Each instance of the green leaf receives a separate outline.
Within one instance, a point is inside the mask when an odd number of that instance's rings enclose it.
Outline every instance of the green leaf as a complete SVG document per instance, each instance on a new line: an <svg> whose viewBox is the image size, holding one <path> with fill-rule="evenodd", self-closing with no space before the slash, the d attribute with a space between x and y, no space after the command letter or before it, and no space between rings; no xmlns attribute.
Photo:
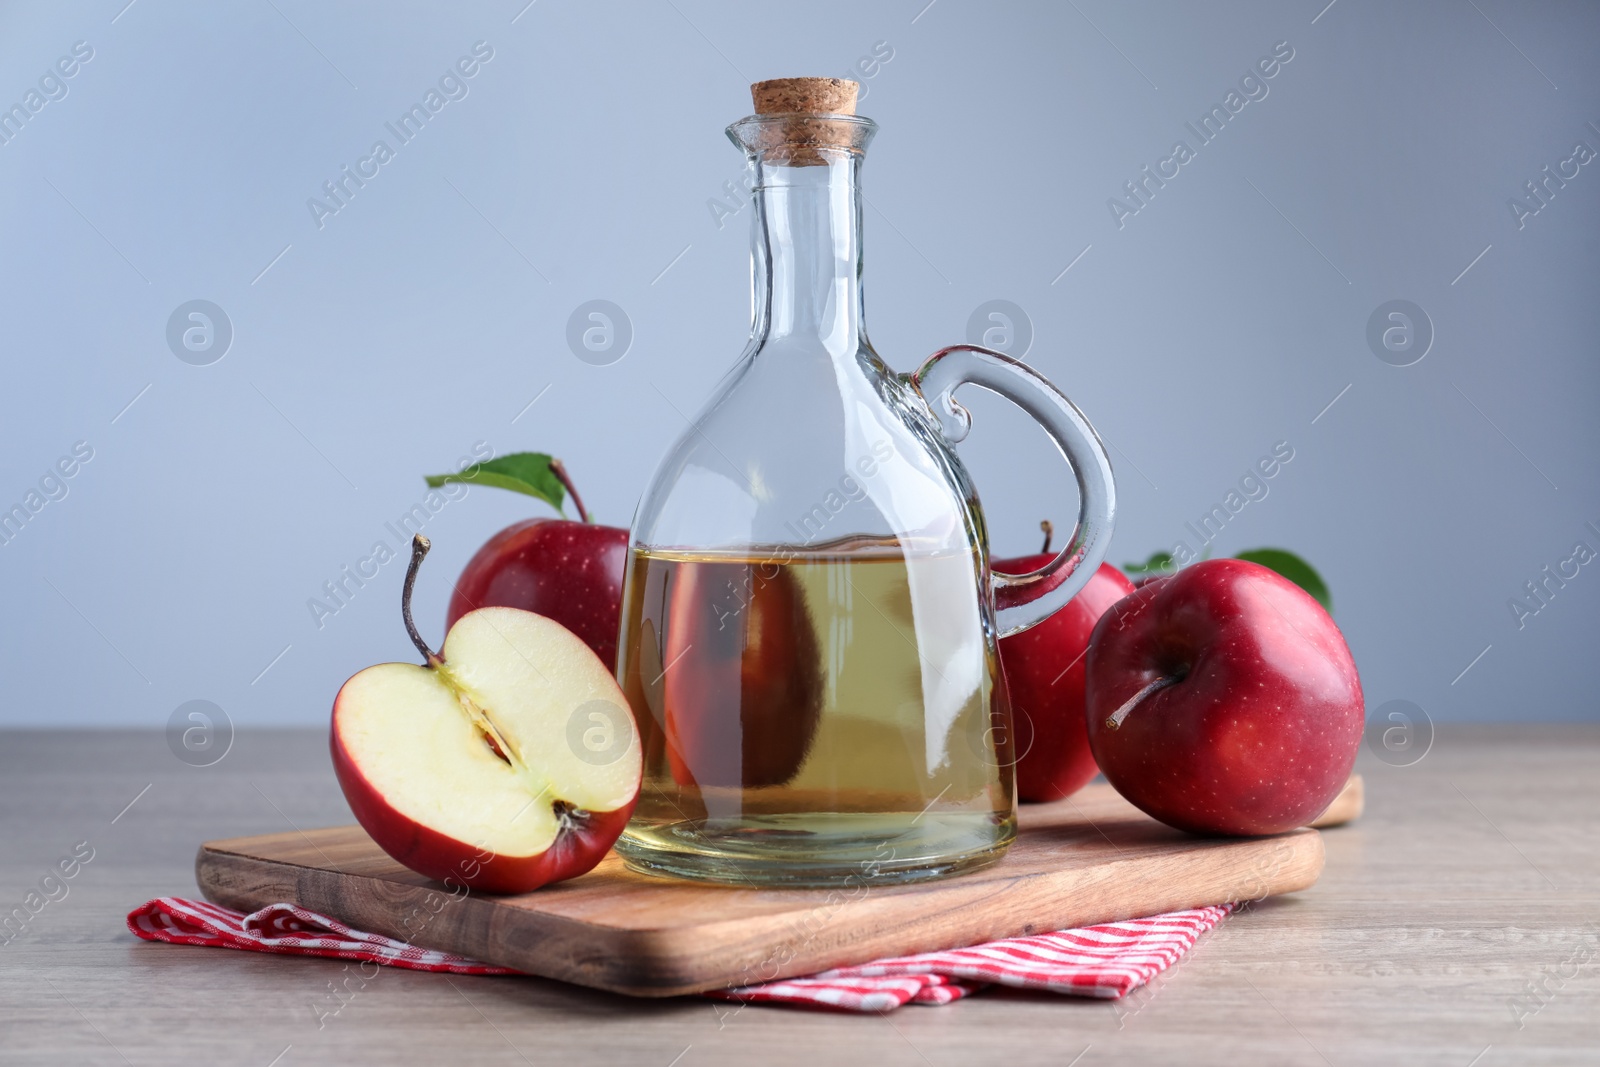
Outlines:
<svg viewBox="0 0 1600 1067"><path fill-rule="evenodd" d="M427 486L437 488L448 483L480 484L520 492L544 500L564 515L564 487L551 468L552 456L542 453L524 452L509 454L470 466L458 473L425 476Z"/></svg>
<svg viewBox="0 0 1600 1067"><path fill-rule="evenodd" d="M1138 577L1147 575L1168 573L1174 570L1172 553L1164 552L1155 552L1144 563L1127 563L1122 566L1122 570L1131 577Z"/></svg>
<svg viewBox="0 0 1600 1067"><path fill-rule="evenodd" d="M1271 548L1261 548L1237 553L1236 558L1256 563L1272 570L1301 588L1315 599L1331 614L1332 610L1331 595L1325 582L1315 569L1302 558L1287 550Z"/></svg>

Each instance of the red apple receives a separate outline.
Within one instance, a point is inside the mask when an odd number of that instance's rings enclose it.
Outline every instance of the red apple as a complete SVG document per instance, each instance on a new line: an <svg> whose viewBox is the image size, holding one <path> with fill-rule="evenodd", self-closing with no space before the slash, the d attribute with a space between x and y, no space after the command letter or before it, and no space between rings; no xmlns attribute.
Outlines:
<svg viewBox="0 0 1600 1067"><path fill-rule="evenodd" d="M429 542L415 538L401 606L405 623L426 664L387 663L362 670L345 683L334 702L330 743L336 774L354 815L374 841L398 862L428 877L493 893L518 893L585 873L596 865L619 837L638 800L642 765L639 739L626 700L606 665L576 636L547 617L496 606L468 612L450 630L440 653L432 652L417 632L410 613L411 589Z"/></svg>
<svg viewBox="0 0 1600 1067"><path fill-rule="evenodd" d="M457 473L427 476L428 485L435 488L449 482L486 484L530 494L560 509L569 496L581 520L536 518L515 524L494 535L470 560L457 582L447 611L447 629L472 610L497 606L516 608L545 616L577 634L613 672L616 664L622 592L628 557L628 530L594 524L561 460L544 453L517 453L479 462Z"/></svg>
<svg viewBox="0 0 1600 1067"><path fill-rule="evenodd" d="M1041 623L998 642L1000 658L1010 696L1017 749L1016 782L1020 801L1052 801L1071 795L1096 776L1097 767L1089 746L1085 702L1086 654L1094 626L1103 613L1135 588L1122 571L1104 563L1069 603ZM993 569L1009 574L1025 574L1041 568L1054 557L1050 552L992 562Z"/></svg>
<svg viewBox="0 0 1600 1067"><path fill-rule="evenodd" d="M510 525L489 539L468 562L456 584L447 612L447 629L472 610L494 606L516 608L545 616L573 632L598 655L608 669L615 670L623 584L628 557L628 530L615 527L562 519L536 518Z"/></svg>
<svg viewBox="0 0 1600 1067"><path fill-rule="evenodd" d="M1168 825L1201 834L1258 835L1282 832L1308 823L1327 807L1347 781L1363 734L1364 702L1356 667L1340 631L1318 602L1293 583L1258 564L1235 559L1201 561L1139 589L1110 608L1095 627L1087 659L1088 732L1093 755L1110 783L1129 801Z"/></svg>
<svg viewBox="0 0 1600 1067"><path fill-rule="evenodd" d="M795 777L803 764L817 728L824 695L822 662L815 631L795 575L778 568L771 577L748 563L697 561L680 565L671 588L662 662L673 666L662 673L662 719L671 774L678 784L753 788L780 785Z"/></svg>

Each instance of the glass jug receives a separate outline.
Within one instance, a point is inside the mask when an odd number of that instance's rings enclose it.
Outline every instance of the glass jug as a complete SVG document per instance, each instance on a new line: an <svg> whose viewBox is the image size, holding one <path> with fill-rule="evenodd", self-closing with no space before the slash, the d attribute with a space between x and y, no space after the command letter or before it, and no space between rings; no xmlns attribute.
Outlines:
<svg viewBox="0 0 1600 1067"><path fill-rule="evenodd" d="M995 642L1043 620L1071 599L1104 557L1114 510L1114 481L1105 451L1083 414L1036 371L1001 354L966 344L940 350L912 374L895 376L873 351L863 326L860 168L876 125L854 114L855 83L829 79L787 79L754 86L757 114L731 125L727 134L747 155L753 181L753 328L745 352L659 466L632 523L617 671L644 743L644 780L636 812L616 849L636 869L745 885L865 885L944 876L996 861L1016 834L1010 718ZM1039 571L1016 577L990 571L983 512L953 445L967 434L969 418L951 393L965 382L1005 395L1042 424L1076 472L1080 500L1077 527L1068 545Z"/></svg>

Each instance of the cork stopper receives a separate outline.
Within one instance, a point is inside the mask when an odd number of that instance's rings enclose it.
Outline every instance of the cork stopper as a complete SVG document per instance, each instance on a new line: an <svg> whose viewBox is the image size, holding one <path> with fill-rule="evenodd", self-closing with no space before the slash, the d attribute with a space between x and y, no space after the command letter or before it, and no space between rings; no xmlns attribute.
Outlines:
<svg viewBox="0 0 1600 1067"><path fill-rule="evenodd" d="M751 91L756 117L781 116L782 120L762 125L755 142L770 161L796 166L824 165L830 160L822 148L857 150L864 144L855 117L859 84L853 81L822 77L801 77L768 80L752 84Z"/></svg>
<svg viewBox="0 0 1600 1067"><path fill-rule="evenodd" d="M768 80L752 84L751 91L756 115L801 113L855 115L859 86L856 82L835 78L804 77Z"/></svg>

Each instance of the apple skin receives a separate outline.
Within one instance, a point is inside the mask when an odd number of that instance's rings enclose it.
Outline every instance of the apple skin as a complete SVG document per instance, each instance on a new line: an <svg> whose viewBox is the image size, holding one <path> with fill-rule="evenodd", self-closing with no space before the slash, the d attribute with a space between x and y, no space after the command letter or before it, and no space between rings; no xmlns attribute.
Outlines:
<svg viewBox="0 0 1600 1067"><path fill-rule="evenodd" d="M1085 697L1086 654L1096 621L1115 603L1134 591L1134 586L1118 568L1102 563L1086 585L1067 605L1042 622L1021 633L999 640L999 655L1010 697L1019 756L1015 769L1018 797L1025 802L1044 802L1066 798L1087 784L1098 771L1088 740ZM1006 574L1024 574L1039 569L1055 557L1053 552L993 561L991 567Z"/></svg>
<svg viewBox="0 0 1600 1067"><path fill-rule="evenodd" d="M397 811L360 772L335 729L330 736L330 748L336 776L349 805L359 824L388 855L412 870L452 887L463 885L473 890L494 894L516 894L589 872L603 859L622 832L637 803L637 794L623 807L602 813L589 813L580 829L562 832L548 849L536 856L498 856L420 824Z"/></svg>
<svg viewBox="0 0 1600 1067"><path fill-rule="evenodd" d="M452 627L460 617L477 608L496 606L517 608L550 618L573 632L593 650L609 670L615 671L623 585L628 556L628 531L622 528L566 520L535 518L511 525L491 537L468 562L455 586L448 609L446 628Z"/></svg>
<svg viewBox="0 0 1600 1067"><path fill-rule="evenodd" d="M1356 667L1338 627L1311 595L1265 567L1232 558L1201 561L1157 582L1150 582L1110 608L1096 625L1087 657L1088 734L1094 757L1108 780L1127 800L1169 826L1199 834L1245 836L1279 833L1307 824L1329 805L1347 780L1361 742L1365 705ZM1181 678L1137 701L1116 730L1106 720L1148 684L1164 678Z"/></svg>

